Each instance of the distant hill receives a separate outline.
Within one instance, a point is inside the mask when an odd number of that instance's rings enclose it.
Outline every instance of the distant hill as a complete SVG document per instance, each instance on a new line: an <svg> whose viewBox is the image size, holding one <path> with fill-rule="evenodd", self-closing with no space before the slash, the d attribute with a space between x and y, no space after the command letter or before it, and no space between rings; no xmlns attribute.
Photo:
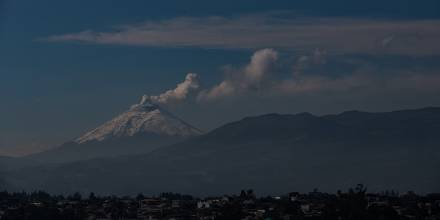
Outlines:
<svg viewBox="0 0 440 220"><path fill-rule="evenodd" d="M14 157L0 156L0 172L4 171L13 170L19 169L26 166L30 166L34 165L34 161L28 160L27 159Z"/></svg>
<svg viewBox="0 0 440 220"><path fill-rule="evenodd" d="M358 183L364 183L372 190L396 189L401 191L414 190L421 192L440 191L440 108L426 108L422 109L379 113L371 113L351 111L335 115L317 116L307 113L291 115L271 114L247 118L224 125L208 133L177 144L159 148L147 154L90 160L56 165L44 165L22 169L8 174L8 184L27 189L44 189L54 192L72 192L76 191L115 194L156 193L166 191L206 195L233 192L243 188L252 188L261 193L272 193L291 191L307 191L316 187L326 191L334 191L352 186Z"/></svg>

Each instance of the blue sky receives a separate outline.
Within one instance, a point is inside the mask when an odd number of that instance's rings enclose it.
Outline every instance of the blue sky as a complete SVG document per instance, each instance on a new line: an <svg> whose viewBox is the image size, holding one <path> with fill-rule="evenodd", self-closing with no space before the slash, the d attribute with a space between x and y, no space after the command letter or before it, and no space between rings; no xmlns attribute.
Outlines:
<svg viewBox="0 0 440 220"><path fill-rule="evenodd" d="M110 1L0 0L0 154L16 155L45 149L71 139L109 119L140 99L143 94L156 96L173 89L184 80L187 73L197 73L200 86L188 92L184 99L161 103L190 123L204 130L209 130L226 122L246 116L273 112L294 113L306 111L318 114L327 114L353 109L372 111L382 111L430 106L439 106L440 84L440 47L439 43L440 4L437 0L414 1L407 0L393 1L328 1L324 0L306 1L177 1Z"/></svg>

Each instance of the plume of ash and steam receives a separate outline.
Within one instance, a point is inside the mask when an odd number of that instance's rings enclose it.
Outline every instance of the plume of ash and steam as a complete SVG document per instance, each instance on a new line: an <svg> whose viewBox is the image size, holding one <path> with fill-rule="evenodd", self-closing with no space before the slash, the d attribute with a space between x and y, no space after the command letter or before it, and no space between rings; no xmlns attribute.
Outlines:
<svg viewBox="0 0 440 220"><path fill-rule="evenodd" d="M271 49L263 49L255 52L251 58L250 63L242 69L235 72L229 77L225 78L222 82L210 89L200 92L198 96L198 100L211 100L222 97L229 96L239 93L242 93L251 90L257 90L261 88L270 77L273 68L275 64L278 59L278 54L275 50Z"/></svg>
<svg viewBox="0 0 440 220"><path fill-rule="evenodd" d="M168 90L161 94L151 96L145 95L142 102L146 103L151 102L166 105L180 103L196 98L200 102L220 100L219 99L250 95L267 96L274 96L295 95L307 93L324 92L338 92L345 93L354 89L377 88L376 84L392 84L403 88L420 90L420 84L426 85L426 89L433 89L438 88L439 77L435 75L416 75L412 74L391 76L385 78L381 78L360 70L351 74L336 76L329 75L319 69L314 70L313 68L321 66L329 62L326 50L317 49L309 54L300 56L293 62L288 65L292 65L292 72L289 77L281 72L278 68L280 64L278 52L273 49L268 48L256 51L251 57L248 64L240 68L233 68L227 69L225 76L222 81L209 88L201 88L200 81L198 75L194 73L187 73L184 81L180 83L173 89ZM308 71L318 71L310 75Z"/></svg>
<svg viewBox="0 0 440 220"><path fill-rule="evenodd" d="M141 104L148 102L163 104L165 105L170 104L181 103L188 99L191 94L197 94L197 100L202 101L213 100L218 98L230 96L248 91L261 89L267 81L270 81L270 76L277 60L278 60L278 52L272 49L263 49L255 52L252 56L249 64L242 68L235 71L218 84L209 89L201 90L200 81L198 75L194 73L188 73L185 78L185 80L177 85L176 88L168 90L161 94L157 95L144 95L142 99Z"/></svg>
<svg viewBox="0 0 440 220"><path fill-rule="evenodd" d="M151 96L145 95L142 97L141 104L143 104L148 101L155 102L153 103L166 104L177 103L185 101L191 93L197 91L200 87L200 83L198 75L195 73L188 73L185 78L185 80L177 85L176 88L168 90L163 93L159 95L155 95Z"/></svg>

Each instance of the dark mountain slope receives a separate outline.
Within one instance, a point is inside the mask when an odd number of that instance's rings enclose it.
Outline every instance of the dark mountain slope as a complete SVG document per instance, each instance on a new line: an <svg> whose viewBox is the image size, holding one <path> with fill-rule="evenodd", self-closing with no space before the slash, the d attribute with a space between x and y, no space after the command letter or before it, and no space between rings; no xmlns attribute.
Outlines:
<svg viewBox="0 0 440 220"><path fill-rule="evenodd" d="M246 142L253 141L257 142L262 141L285 140L295 141L304 140L313 141L314 138L318 138L323 141L336 140L334 139L342 138L343 134L350 131L347 127L326 119L312 115L308 113L301 113L294 115L287 115L271 114L255 117L249 117L239 121L231 123L214 130L201 138L201 139L210 141L208 140L231 142Z"/></svg>
<svg viewBox="0 0 440 220"><path fill-rule="evenodd" d="M431 108L416 109L414 110L405 110L380 113L371 113L355 111L350 111L337 115L332 115L324 116L322 117L357 130L360 133L366 134L371 136L371 138L390 138L413 139L419 141L429 141L433 139L439 139L438 135L440 130L440 108L429 107Z"/></svg>

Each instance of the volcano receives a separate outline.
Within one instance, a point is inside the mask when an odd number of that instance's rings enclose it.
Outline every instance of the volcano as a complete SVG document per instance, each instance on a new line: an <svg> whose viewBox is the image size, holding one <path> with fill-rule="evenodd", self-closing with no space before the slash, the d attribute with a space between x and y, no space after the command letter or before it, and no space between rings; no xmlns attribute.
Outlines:
<svg viewBox="0 0 440 220"><path fill-rule="evenodd" d="M141 100L138 104L133 105L126 111L98 127L75 139L60 146L47 151L28 156L29 159L45 162L68 162L87 159L147 153L160 147L178 142L202 134L200 130L180 119L159 105L152 102L148 96L143 96Z"/></svg>

